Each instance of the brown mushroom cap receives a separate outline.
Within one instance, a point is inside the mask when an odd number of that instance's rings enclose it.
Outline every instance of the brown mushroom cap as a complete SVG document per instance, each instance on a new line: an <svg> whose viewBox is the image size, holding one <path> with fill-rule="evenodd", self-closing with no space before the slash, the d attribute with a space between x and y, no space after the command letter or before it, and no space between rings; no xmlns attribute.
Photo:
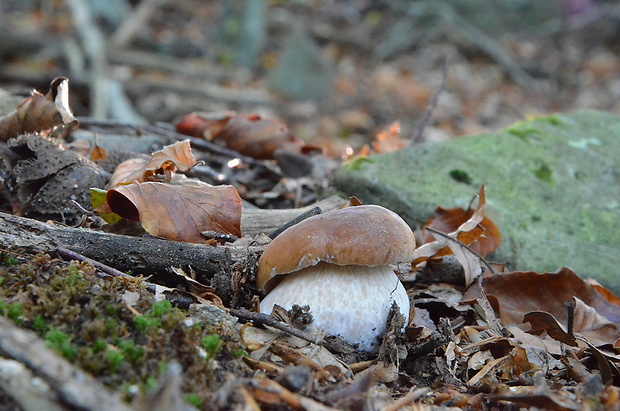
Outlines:
<svg viewBox="0 0 620 411"><path fill-rule="evenodd" d="M375 205L364 205L350 207L311 217L284 231L267 246L258 263L257 286L270 292L279 281L270 281L278 275L297 271L316 264L321 261L339 265L379 266L411 261L415 245L415 238L411 229L403 219L395 213L383 207Z"/></svg>

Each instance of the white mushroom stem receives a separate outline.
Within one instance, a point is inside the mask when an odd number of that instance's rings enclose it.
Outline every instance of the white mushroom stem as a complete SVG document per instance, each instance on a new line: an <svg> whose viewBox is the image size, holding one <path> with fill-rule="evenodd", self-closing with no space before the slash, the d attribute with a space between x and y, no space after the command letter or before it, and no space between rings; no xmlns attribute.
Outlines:
<svg viewBox="0 0 620 411"><path fill-rule="evenodd" d="M410 305L406 291L390 266L367 267L350 265L342 266L325 263L315 265L287 275L263 300L260 305L260 312L270 314L275 304L289 310L295 304L302 306L308 305L313 318L313 326L338 337L353 345L358 345L358 349L369 352L377 351L379 347L378 336L386 330L387 317L394 301L408 322Z"/></svg>

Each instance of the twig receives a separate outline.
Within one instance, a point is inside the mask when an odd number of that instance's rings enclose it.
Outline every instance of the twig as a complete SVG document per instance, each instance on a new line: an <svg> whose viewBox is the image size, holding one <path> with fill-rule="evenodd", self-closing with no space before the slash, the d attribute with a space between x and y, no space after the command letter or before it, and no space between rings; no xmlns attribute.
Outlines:
<svg viewBox="0 0 620 411"><path fill-rule="evenodd" d="M131 14L126 18L120 26L113 34L110 41L110 47L116 49L125 47L135 35L148 21L152 15L158 8L160 6L161 0L144 0L138 4Z"/></svg>
<svg viewBox="0 0 620 411"><path fill-rule="evenodd" d="M318 339L313 337L308 333L303 331L283 322L277 320L272 316L262 313L255 313L243 308L238 309L229 309L229 312L233 315L241 319L254 322L272 327L309 342L313 344L321 346L325 345L324 339L320 338Z"/></svg>
<svg viewBox="0 0 620 411"><path fill-rule="evenodd" d="M94 117L103 118L107 117L107 110L106 87L107 81L106 74L105 39L94 20L87 2L83 0L67 0L67 4L71 12L74 26L81 40L83 49L90 63L89 79L91 95L90 94L91 108Z"/></svg>
<svg viewBox="0 0 620 411"><path fill-rule="evenodd" d="M90 264L94 267L107 275L114 277L124 277L133 279L136 278L114 268L80 254L62 247L59 247L57 250L58 254L65 259L70 259L85 262ZM146 285L146 290L152 293L156 293L156 285L152 283L146 281L142 281L142 284Z"/></svg>
<svg viewBox="0 0 620 411"><path fill-rule="evenodd" d="M269 238L274 239L284 231L289 228L312 216L321 214L322 212L321 208L317 206L303 213L292 219L277 229L272 232L268 235Z"/></svg>
<svg viewBox="0 0 620 411"><path fill-rule="evenodd" d="M430 392L430 388L426 387L421 388L412 388L407 394L390 404L381 409L381 411L396 411L411 404L415 401L421 398Z"/></svg>
<svg viewBox="0 0 620 411"><path fill-rule="evenodd" d="M410 141L410 145L416 144L420 138L430 119L432 113L436 107L438 103L439 98L441 94L445 88L447 76L447 58L444 56L442 63L442 75L440 85L429 104L426 108L425 113L423 117L418 123L415 130L411 137Z"/></svg>
<svg viewBox="0 0 620 411"><path fill-rule="evenodd" d="M0 351L4 357L12 359L24 364L47 383L59 396L62 402L72 409L87 410L128 410L131 409L114 394L93 377L75 366L46 347L45 343L32 331L24 330L16 326L8 319L0 316Z"/></svg>

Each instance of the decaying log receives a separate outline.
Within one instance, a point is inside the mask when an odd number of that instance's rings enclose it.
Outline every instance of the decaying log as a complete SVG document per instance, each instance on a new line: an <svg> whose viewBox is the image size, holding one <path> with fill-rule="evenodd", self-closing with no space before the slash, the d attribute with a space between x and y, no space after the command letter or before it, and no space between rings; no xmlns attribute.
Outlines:
<svg viewBox="0 0 620 411"><path fill-rule="evenodd" d="M130 410L128 406L122 402L120 398L98 382L95 378L79 369L46 347L45 343L34 332L20 328L4 317L0 317L0 352L3 356L22 363L37 376L44 380L59 398L59 404L67 405L69 409L98 410ZM10 392L14 391L7 381L0 379L0 383ZM53 401L49 397L46 401ZM21 405L27 405L23 401ZM14 397L19 400L19 396Z"/></svg>
<svg viewBox="0 0 620 411"><path fill-rule="evenodd" d="M147 237L135 237L109 233L82 228L74 228L50 222L46 223L31 219L0 213L0 246L5 247L15 247L32 252L45 252L55 254L59 247L73 251L121 271L148 276L166 277L171 267L183 268L187 272L194 271L199 282L214 286L219 296L227 303L232 300L235 292L234 284L239 275L249 274L261 248L244 246L211 246L173 241ZM332 210L340 206L344 201L336 196L308 207L292 210L248 210L243 212L242 223L242 230L251 236L261 232L271 232L311 208L317 205L324 211Z"/></svg>

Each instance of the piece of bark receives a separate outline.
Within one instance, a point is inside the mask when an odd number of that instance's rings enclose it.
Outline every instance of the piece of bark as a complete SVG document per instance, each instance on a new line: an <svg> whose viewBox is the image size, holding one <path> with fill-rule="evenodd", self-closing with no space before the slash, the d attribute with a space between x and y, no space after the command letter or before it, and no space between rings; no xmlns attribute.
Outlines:
<svg viewBox="0 0 620 411"><path fill-rule="evenodd" d="M130 410L130 407L123 403L118 396L114 394L90 375L82 371L46 347L45 343L33 332L19 328L6 318L0 316L0 351L3 356L22 363L36 375L44 380L57 394L63 403L74 409L93 410Z"/></svg>

